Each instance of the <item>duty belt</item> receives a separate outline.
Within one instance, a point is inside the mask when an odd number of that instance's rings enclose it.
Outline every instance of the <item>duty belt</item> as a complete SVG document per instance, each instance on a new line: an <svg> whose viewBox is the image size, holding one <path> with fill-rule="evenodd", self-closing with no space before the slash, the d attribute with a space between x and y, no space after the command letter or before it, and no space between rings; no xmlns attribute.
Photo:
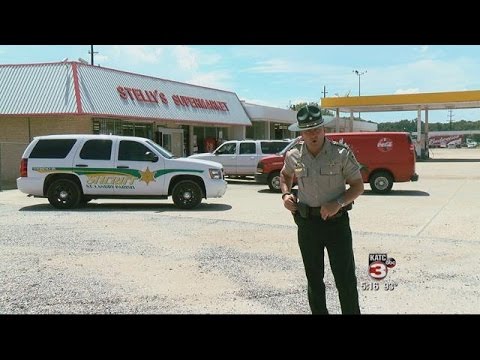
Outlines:
<svg viewBox="0 0 480 360"><path fill-rule="evenodd" d="M298 204L297 202L298 209L295 214L299 214L302 218L320 217L321 219L321 212L320 214L321 207L311 207L305 204L299 202ZM327 220L334 219L338 218L344 215L347 211L351 209L351 206L348 206L344 208L341 208L338 212L331 216L329 216Z"/></svg>

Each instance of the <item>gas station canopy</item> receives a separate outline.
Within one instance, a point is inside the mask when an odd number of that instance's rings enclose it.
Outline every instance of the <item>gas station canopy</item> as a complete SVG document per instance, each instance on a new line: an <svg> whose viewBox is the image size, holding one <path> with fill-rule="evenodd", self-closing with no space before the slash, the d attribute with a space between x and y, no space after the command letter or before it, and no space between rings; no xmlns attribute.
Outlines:
<svg viewBox="0 0 480 360"><path fill-rule="evenodd" d="M416 149L417 155L423 158L428 158L428 114L429 110L453 109L480 108L480 91L473 91L444 92L436 93L427 93L407 94L368 96L347 97L333 97L321 99L321 107L325 109L335 110L338 120L340 111L349 113L353 123L353 112L376 112L401 111L417 111L417 128ZM424 135L422 132L422 109L425 113L425 122Z"/></svg>
<svg viewBox="0 0 480 360"><path fill-rule="evenodd" d="M407 94L389 95L367 96L341 97L330 97L321 99L321 107L325 109L336 110L343 112L374 112L397 111L431 110L448 109L480 108L480 91L473 91L444 92L436 93L429 93Z"/></svg>

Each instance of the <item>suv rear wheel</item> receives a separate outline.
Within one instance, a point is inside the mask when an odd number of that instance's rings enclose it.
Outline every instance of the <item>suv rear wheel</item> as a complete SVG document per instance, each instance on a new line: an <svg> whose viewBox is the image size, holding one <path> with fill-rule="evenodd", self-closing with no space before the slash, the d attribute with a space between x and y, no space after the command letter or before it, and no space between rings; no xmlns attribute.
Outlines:
<svg viewBox="0 0 480 360"><path fill-rule="evenodd" d="M49 186L47 194L50 204L56 208L61 209L69 209L77 207L79 205L81 198L81 192L79 187L74 181L67 179L60 179L56 180Z"/></svg>
<svg viewBox="0 0 480 360"><path fill-rule="evenodd" d="M189 180L184 180L177 183L174 187L172 193L172 198L174 203L178 208L185 209L191 209L197 206L201 203L202 197L202 192L200 186L196 182Z"/></svg>

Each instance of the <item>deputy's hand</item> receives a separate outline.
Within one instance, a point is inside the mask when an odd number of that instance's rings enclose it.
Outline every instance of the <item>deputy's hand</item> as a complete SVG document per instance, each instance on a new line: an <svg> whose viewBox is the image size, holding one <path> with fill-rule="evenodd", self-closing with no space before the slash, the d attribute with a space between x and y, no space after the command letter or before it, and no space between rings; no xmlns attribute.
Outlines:
<svg viewBox="0 0 480 360"><path fill-rule="evenodd" d="M298 210L297 204L297 200L295 196L296 195L290 194L289 195L285 195L283 198L283 201L284 207L291 211L293 213Z"/></svg>
<svg viewBox="0 0 480 360"><path fill-rule="evenodd" d="M334 215L341 209L341 205L338 202L334 201L333 202L329 202L321 206L320 213L323 220L327 220L329 217Z"/></svg>

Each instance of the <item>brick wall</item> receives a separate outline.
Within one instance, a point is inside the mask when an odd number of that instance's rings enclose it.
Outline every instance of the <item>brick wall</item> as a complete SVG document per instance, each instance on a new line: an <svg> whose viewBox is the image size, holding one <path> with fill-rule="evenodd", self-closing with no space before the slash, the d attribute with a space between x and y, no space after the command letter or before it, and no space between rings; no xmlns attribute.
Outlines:
<svg viewBox="0 0 480 360"><path fill-rule="evenodd" d="M61 116L39 117L14 117L0 116L0 128L2 131L0 134L0 189L9 189L16 188L16 179L19 175L19 166L22 154L28 144L35 136L57 134L92 134L92 120L90 116Z"/></svg>
<svg viewBox="0 0 480 360"><path fill-rule="evenodd" d="M7 143L3 142L5 143L0 143L0 190L12 189L16 188L16 179L19 175L19 169L21 157L28 143Z"/></svg>

